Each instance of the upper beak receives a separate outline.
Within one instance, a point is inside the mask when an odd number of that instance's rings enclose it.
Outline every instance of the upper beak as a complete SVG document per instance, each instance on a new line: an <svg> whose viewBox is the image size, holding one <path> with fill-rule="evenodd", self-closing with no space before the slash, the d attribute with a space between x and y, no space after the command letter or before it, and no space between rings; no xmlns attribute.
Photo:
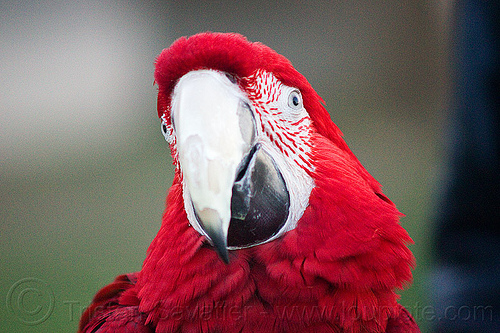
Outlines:
<svg viewBox="0 0 500 333"><path fill-rule="evenodd" d="M226 263L229 261L227 239L231 216L231 205L232 189L240 163L250 151L255 135L255 126L251 111L245 102L246 97L239 87L230 81L223 73L209 70L199 70L187 74L180 79L175 88L172 103L172 119L177 141L177 151L184 181L184 190L188 193L201 228L200 232L209 238L220 256Z"/></svg>

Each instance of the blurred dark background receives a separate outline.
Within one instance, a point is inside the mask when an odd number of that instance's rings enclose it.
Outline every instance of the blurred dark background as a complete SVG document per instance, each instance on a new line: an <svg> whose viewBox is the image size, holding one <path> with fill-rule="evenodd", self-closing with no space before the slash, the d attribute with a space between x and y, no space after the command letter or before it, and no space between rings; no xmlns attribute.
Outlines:
<svg viewBox="0 0 500 333"><path fill-rule="evenodd" d="M401 222L416 242L412 247L417 260L413 285L402 293L401 301L414 315L425 333L431 320L422 313L432 303L428 289L436 203L447 171L443 129L448 115L450 91L449 45L452 7L449 1L286 1L281 2L191 1L174 2L86 1L73 2L53 1L23 2L5 0L0 3L0 299L0 332L52 332L75 331L81 313L97 290L119 274L139 270L147 248L159 228L166 192L171 184L173 172L168 148L161 134L156 114L156 89L153 85L154 58L178 37L204 31L240 32L252 41L260 41L287 57L324 99L334 122L341 128L350 147L369 171L382 183L385 192L405 215Z"/></svg>
<svg viewBox="0 0 500 333"><path fill-rule="evenodd" d="M451 56L453 85L450 112L445 130L447 158L447 171L443 178L444 184L439 190L440 197L436 202L433 249L435 264L429 280L432 309L438 319L431 320L436 333L500 333L500 194L500 112L500 1L464 0L456 3L453 12Z"/></svg>

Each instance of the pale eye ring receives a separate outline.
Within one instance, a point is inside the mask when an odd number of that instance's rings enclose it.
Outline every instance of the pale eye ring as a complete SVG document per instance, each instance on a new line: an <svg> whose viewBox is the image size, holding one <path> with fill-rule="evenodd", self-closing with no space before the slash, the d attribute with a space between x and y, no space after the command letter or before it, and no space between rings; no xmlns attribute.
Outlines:
<svg viewBox="0 0 500 333"><path fill-rule="evenodd" d="M294 109L298 109L302 108L302 97L299 91L297 90L292 90L289 95L288 100L288 106Z"/></svg>

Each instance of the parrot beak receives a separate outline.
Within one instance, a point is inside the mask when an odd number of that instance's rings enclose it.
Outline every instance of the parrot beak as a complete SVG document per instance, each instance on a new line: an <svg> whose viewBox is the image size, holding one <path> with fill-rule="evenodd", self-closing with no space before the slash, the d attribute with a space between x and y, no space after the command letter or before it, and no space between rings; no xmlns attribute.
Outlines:
<svg viewBox="0 0 500 333"><path fill-rule="evenodd" d="M175 133L179 163L183 178L184 201L188 218L193 227L201 234L206 236L224 262L229 263L228 250L252 246L267 240L283 226L288 216L289 198L283 178L273 160L256 141L256 129L255 120L246 95L239 86L229 79L224 73L212 70L199 70L190 72L182 77L177 84L172 95L171 118ZM276 219L275 209L281 211Z"/></svg>
<svg viewBox="0 0 500 333"><path fill-rule="evenodd" d="M245 94L221 72L206 70L189 72L179 80L174 91L172 101L172 118L177 141L178 157L184 181L184 191L191 202L197 221L190 221L195 229L209 238L222 260L228 262L227 236L231 217L231 206L232 189L238 166L245 155L250 151L254 133L252 115L243 102ZM244 131L239 127L246 122L250 122L251 127L245 126Z"/></svg>

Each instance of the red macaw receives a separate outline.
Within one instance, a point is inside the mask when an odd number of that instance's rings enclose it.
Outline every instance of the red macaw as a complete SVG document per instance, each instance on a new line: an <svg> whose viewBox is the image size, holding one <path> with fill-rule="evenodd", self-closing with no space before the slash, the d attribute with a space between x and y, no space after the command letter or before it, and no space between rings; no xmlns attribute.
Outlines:
<svg viewBox="0 0 500 333"><path fill-rule="evenodd" d="M407 310L398 304L395 289L401 289L410 281L414 258L406 245L412 240L399 223L400 214L393 203L382 193L379 183L367 172L349 149L323 105L322 100L303 76L295 70L287 59L263 44L249 42L239 34L201 33L188 38L180 38L160 54L156 61L155 81L158 86L158 113L162 123L162 131L169 143L176 168L173 184L169 192L160 230L150 246L141 272L116 277L115 281L99 291L81 319L79 332L419 332L417 325Z"/></svg>

